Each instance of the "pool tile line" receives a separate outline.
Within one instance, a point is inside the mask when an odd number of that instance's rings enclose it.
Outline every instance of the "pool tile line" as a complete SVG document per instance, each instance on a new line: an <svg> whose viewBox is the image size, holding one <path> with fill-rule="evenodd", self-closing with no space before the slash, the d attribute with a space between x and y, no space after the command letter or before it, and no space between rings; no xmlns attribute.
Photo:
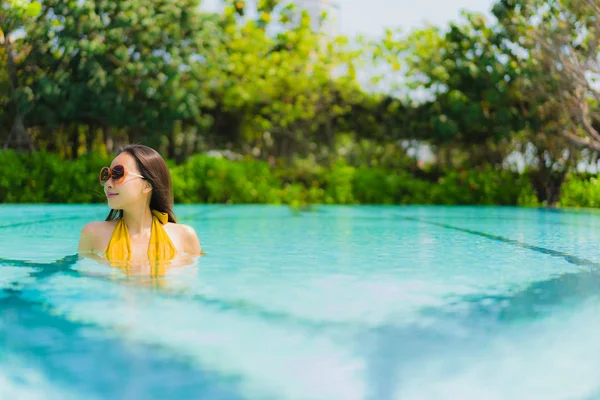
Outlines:
<svg viewBox="0 0 600 400"><path fill-rule="evenodd" d="M0 225L0 229L31 225L47 223L48 222L52 222L68 220L78 220L88 218L91 216L87 215L80 215L77 216L60 217L30 221L12 223ZM220 211L218 207L211 207L206 210L199 212L195 212L190 215L186 215L178 219L180 220L193 220L199 217L206 216L209 212L211 216L216 211Z"/></svg>
<svg viewBox="0 0 600 400"><path fill-rule="evenodd" d="M577 227L596 228L600 227L600 224L592 225L593 224L576 223L572 223L561 221L551 221L541 220L533 218L515 218L496 216L498 217L488 216L478 216L474 217L463 215L459 215L457 216L429 216L428 219L446 219L457 220L490 220L499 221L522 222L532 222L547 225L553 225L572 226Z"/></svg>
<svg viewBox="0 0 600 400"><path fill-rule="evenodd" d="M39 224L43 224L43 223L60 221L86 218L86 216L69 216L67 217L63 217L41 220L22 222L0 225L0 229L16 227L23 226Z"/></svg>
<svg viewBox="0 0 600 400"><path fill-rule="evenodd" d="M566 262L580 266L589 266L600 267L600 263L596 262L573 255L567 253L530 244L501 236L488 233L441 223L430 221L419 218L397 215L398 218L410 221L418 222L461 232L486 238L492 240L512 245L555 257L563 258Z"/></svg>

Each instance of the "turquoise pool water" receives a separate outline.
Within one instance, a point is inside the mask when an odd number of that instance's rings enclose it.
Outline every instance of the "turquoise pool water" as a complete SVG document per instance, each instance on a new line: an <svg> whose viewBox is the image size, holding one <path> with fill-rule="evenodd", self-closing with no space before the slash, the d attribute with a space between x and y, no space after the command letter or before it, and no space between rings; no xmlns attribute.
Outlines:
<svg viewBox="0 0 600 400"><path fill-rule="evenodd" d="M294 212L283 206L180 206L175 209L181 222L194 226L207 253L193 266L169 270L163 278L127 277L120 271L74 256L81 226L106 215L106 206L38 206L0 205L0 399L325 399L600 399L600 213L485 207L318 207L309 212Z"/></svg>

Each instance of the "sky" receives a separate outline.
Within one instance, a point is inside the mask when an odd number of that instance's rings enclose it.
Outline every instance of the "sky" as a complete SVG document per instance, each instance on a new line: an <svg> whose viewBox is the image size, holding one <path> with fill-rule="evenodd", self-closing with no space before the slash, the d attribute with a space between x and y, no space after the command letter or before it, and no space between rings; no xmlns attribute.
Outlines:
<svg viewBox="0 0 600 400"><path fill-rule="evenodd" d="M458 19L462 9L474 12L480 12L490 16L494 0L337 0L339 7L339 33L351 36L361 34L369 36L381 36L385 28L400 28L405 32L429 23L442 27L446 26L449 21ZM223 0L203 0L202 8L208 11L217 11Z"/></svg>

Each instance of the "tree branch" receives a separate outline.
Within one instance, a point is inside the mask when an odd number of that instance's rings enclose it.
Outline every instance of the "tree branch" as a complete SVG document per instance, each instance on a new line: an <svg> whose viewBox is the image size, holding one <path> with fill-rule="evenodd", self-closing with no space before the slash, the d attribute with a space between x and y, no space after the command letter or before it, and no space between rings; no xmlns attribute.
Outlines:
<svg viewBox="0 0 600 400"><path fill-rule="evenodd" d="M591 119L589 113L589 105L585 97L580 97L580 105L579 110L580 108L579 118L582 125L587 134L594 140L600 142L600 133L592 126Z"/></svg>
<svg viewBox="0 0 600 400"><path fill-rule="evenodd" d="M565 138L571 143L578 147L583 148L588 148L592 149L596 151L600 151L600 142L594 141L589 137L584 138L567 131L561 131L561 135Z"/></svg>

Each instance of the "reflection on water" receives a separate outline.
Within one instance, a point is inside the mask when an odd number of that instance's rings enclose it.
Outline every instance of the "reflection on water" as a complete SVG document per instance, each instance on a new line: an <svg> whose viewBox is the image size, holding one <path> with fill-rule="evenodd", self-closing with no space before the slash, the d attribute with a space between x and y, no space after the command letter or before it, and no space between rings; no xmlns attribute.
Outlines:
<svg viewBox="0 0 600 400"><path fill-rule="evenodd" d="M548 279L533 282L525 287L502 294L470 294L455 296L440 307L422 307L421 314L426 318L433 317L439 320L462 322L469 325L477 324L490 327L489 322L503 323L517 322L542 317L552 312L557 307L585 302L588 298L600 298L600 272L595 263L588 269L573 273L565 273ZM35 268L28 276L38 279L43 279L58 273L78 277L104 278L114 282L161 288L166 288L167 278L170 272L200 266L201 257L193 257L185 254L168 261L151 262L147 261L110 261L98 255L70 255L51 263L38 263L29 261L0 258L0 267L5 266ZM245 305L240 311L251 312L281 320L284 316L262 308L260 304L252 304L249 300L229 301L214 299L210 303L218 304L233 312L240 303ZM95 268L88 270L81 263L76 271L72 267L87 259L95 261ZM176 286L168 294L173 295L179 294ZM202 300L196 294L196 300ZM290 320L289 314L284 319ZM306 319L305 324L311 323Z"/></svg>
<svg viewBox="0 0 600 400"><path fill-rule="evenodd" d="M175 269L184 269L198 264L200 258L206 254L205 252L200 256L191 256L182 252L172 259L151 261L147 260L109 260L100 253L86 253L84 254L79 254L79 259L82 260L88 259L93 260L102 265L104 265L120 272L120 278L125 278L125 283L129 283L144 286L149 286L157 288L165 286L165 278L168 273ZM111 277L116 276L107 269L106 274L101 272L89 273L86 274L90 274Z"/></svg>
<svg viewBox="0 0 600 400"><path fill-rule="evenodd" d="M598 398L600 384L595 375L599 369L600 259L591 245L600 241L600 222L555 214L539 216L536 211L486 210L469 219L467 213L450 209L404 209L407 219L381 208L329 208L324 212L287 215L284 209L249 209L222 207L218 219L192 208L191 218L200 236L208 239L211 258L178 258L166 263L132 262L117 263L76 254L48 263L21 260L28 257L20 242L13 242L16 250L0 260L0 384L7 368L2 362L2 351L8 349L32 364L48 382L63 384L81 397L90 394L106 398L170 398L167 389L180 398L313 399L529 399ZM45 248L55 259L75 246L56 236ZM10 237L5 232L29 233L27 224L0 229L0 240ZM112 376L116 364L127 385ZM51 239L57 225L48 225L46 234ZM87 356L99 358L99 368L86 360ZM227 381L227 392L215 392L223 381ZM86 368L93 372L76 382ZM73 228L73 222L64 222L64 230ZM195 383L183 389L184 381ZM42 240L38 229L34 240Z"/></svg>
<svg viewBox="0 0 600 400"><path fill-rule="evenodd" d="M398 398L433 399L452 399L446 395L454 390L461 391L463 399L501 399L510 393L512 398L520 399L519 392L504 385L511 378L523 393L535 393L534 385L514 377L516 373L527 374L527 365L535 365L540 372L530 377L535 382L540 381L542 371L552 375L559 373L562 367L558 360L544 364L534 360L541 356L554 360L559 350L551 348L567 328L551 321L546 323L548 329L534 328L514 330L514 322L527 321L552 312L569 302L579 303L598 295L600 286L600 272L596 270L565 274L533 283L524 288L505 295L468 295L458 298L442 307L422 310L424 319L434 317L433 323L416 326L405 326L402 321L389 321L374 329L363 326L331 326L340 332L363 332L357 345L365 361L364 376L368 389L364 398L381 400ZM52 263L27 263L17 260L0 260L0 264L36 268L39 282L59 272L76 277L93 277L113 281L115 270L121 278L114 281L138 286L160 288L162 293L176 300L178 293L163 290L162 281L178 268L193 268L196 264L190 259L179 260L172 264L150 265L146 264L120 265L95 264L102 267L91 272L85 269L71 269L80 260L77 254ZM270 314L258 304L250 304L243 307L226 301L206 302L195 296L194 302L220 312L233 313L242 318L252 317L263 320ZM26 301L20 300L19 291L10 289L10 297L0 302L4 313L16 313L31 307ZM585 358L575 341L563 343L559 348L571 360L586 360L587 369L598 367ZM298 328L300 333L311 323L287 314L283 319L269 320ZM592 315L587 311L583 316L572 321L580 327L579 334L590 333L581 324ZM561 383L559 394L565 394L573 390L567 378L554 380ZM313 326L312 335L324 334L330 328L324 320L317 327ZM501 366L517 360L524 366L511 370ZM595 393L599 388L588 383L582 394ZM254 358L257 368L274 368L263 364L265 360ZM545 399L561 399L545 388ZM547 345L547 351L533 346L539 340ZM190 328L181 319L182 329L191 334ZM599 342L590 339L589 343L595 350ZM477 365L489 372L484 375L477 371ZM159 308L156 314L165 317L164 311ZM181 297L182 305L192 299ZM493 393L481 381L488 381ZM155 371L145 371L146 377L151 376ZM57 324L59 320L53 320L46 325ZM130 370L131 377L136 375L136 370ZM192 329L202 332L200 325ZM112 387L113 393L123 394ZM74 359L72 369L79 363ZM498 363L491 363L492 355ZM38 315L36 325L42 320ZM287 354L280 353L284 360ZM89 351L82 348L77 351Z"/></svg>
<svg viewBox="0 0 600 400"><path fill-rule="evenodd" d="M68 315L48 311L48 305L34 299L28 299L27 293L12 289L4 289L0 298L0 399L6 400L137 399L154 400L200 398L219 400L242 400L238 388L238 380L233 377L224 382L218 374L170 355L157 346L151 346L122 340L106 331L94 330L92 326ZM189 394L202 394L199 398ZM92 313L101 311L92 309Z"/></svg>
<svg viewBox="0 0 600 400"><path fill-rule="evenodd" d="M205 257L206 253L199 256L192 256L185 254L180 254L171 260L151 262L146 260L128 261L120 261L108 260L99 254L86 253L66 256L54 262L46 263L0 258L0 267L5 266L32 268L36 270L28 275L33 278L42 279L59 273L74 276L83 276L107 279L121 283L158 288L165 287L167 277L169 272L198 266L201 257ZM73 267L79 264L79 268L74 271ZM85 266L91 266L91 270L86 270Z"/></svg>

